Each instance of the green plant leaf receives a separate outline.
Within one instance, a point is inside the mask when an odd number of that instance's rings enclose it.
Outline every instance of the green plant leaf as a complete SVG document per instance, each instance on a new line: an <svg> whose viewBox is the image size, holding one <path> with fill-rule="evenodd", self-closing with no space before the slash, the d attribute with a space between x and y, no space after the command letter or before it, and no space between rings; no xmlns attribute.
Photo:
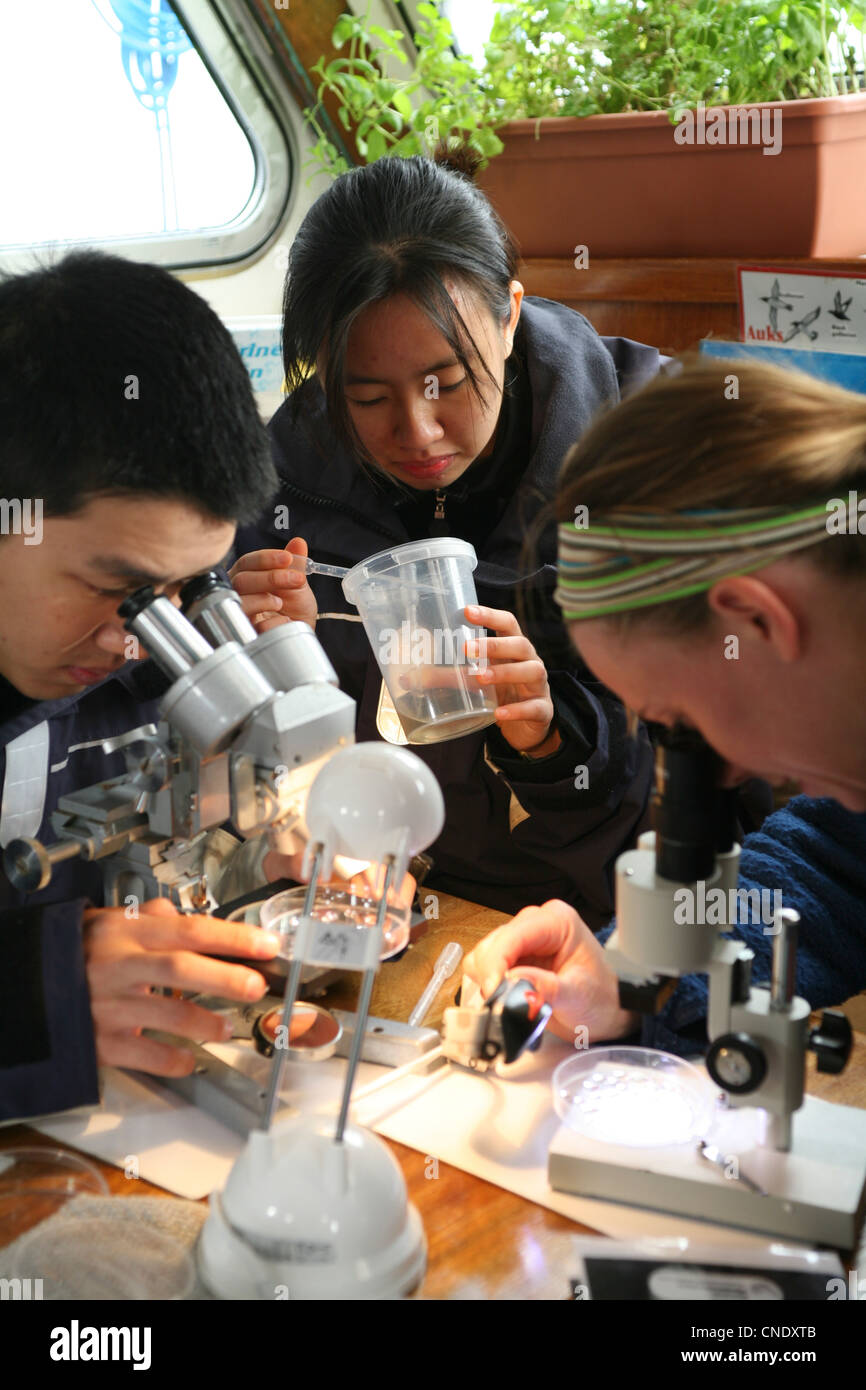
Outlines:
<svg viewBox="0 0 866 1390"><path fill-rule="evenodd" d="M404 38L402 31L389 29L377 24L366 25L366 34L377 38L388 52L393 52L402 42Z"/></svg>
<svg viewBox="0 0 866 1390"><path fill-rule="evenodd" d="M392 104L403 118L407 122L411 120L413 111L412 104L406 92L400 89L395 89L392 98Z"/></svg>
<svg viewBox="0 0 866 1390"><path fill-rule="evenodd" d="M551 0L551 3L546 6L546 27L551 29L560 24L565 17L570 8L568 0Z"/></svg>
<svg viewBox="0 0 866 1390"><path fill-rule="evenodd" d="M341 79L344 88L348 96L356 98L365 106L369 103L369 86L364 80L349 73L343 73Z"/></svg>
<svg viewBox="0 0 866 1390"><path fill-rule="evenodd" d="M337 61L348 71L355 75L363 77L366 76L374 81L379 79L380 75L379 69L371 61L359 56L352 59L341 59Z"/></svg>
<svg viewBox="0 0 866 1390"><path fill-rule="evenodd" d="M424 148L416 135L412 133L409 133L393 144L390 152L392 156L397 156L407 158L416 155L425 153Z"/></svg>
<svg viewBox="0 0 866 1390"><path fill-rule="evenodd" d="M371 163L380 158L387 152L388 145L384 136L380 130L374 127L370 132L367 142L366 155L367 160Z"/></svg>
<svg viewBox="0 0 866 1390"><path fill-rule="evenodd" d="M354 35L358 21L355 15L344 13L339 18L332 33L331 40L334 47L338 49L349 39Z"/></svg>
<svg viewBox="0 0 866 1390"><path fill-rule="evenodd" d="M380 124L389 126L394 132L399 134L403 129L405 124L403 118L399 112L393 108L389 107L382 110L380 114Z"/></svg>

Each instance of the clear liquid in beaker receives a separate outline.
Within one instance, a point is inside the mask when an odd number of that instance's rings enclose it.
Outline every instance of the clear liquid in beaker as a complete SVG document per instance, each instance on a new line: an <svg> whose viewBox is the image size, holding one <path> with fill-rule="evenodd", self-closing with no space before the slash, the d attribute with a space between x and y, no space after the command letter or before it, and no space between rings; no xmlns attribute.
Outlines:
<svg viewBox="0 0 866 1390"><path fill-rule="evenodd" d="M484 692L471 693L450 687L428 688L423 692L411 692L400 695L393 702L409 744L430 744L464 735L495 723L495 708L486 700Z"/></svg>

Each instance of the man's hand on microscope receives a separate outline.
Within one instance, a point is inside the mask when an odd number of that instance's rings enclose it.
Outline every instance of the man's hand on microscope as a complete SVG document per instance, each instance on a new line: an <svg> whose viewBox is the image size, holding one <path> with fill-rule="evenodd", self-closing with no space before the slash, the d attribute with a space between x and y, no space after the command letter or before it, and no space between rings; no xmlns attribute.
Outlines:
<svg viewBox="0 0 866 1390"><path fill-rule="evenodd" d="M191 1073L195 1059L186 1049L143 1036L143 1029L167 1032L201 1043L225 1041L231 1036L231 1024L216 1014L188 1000L157 991L202 993L246 1003L262 998L268 986L257 970L211 958L216 955L266 960L277 955L280 939L248 924L232 923L204 915L180 915L164 898L141 903L138 916L128 919L125 908L87 909L84 915L84 949L99 1063L138 1069L155 1075L177 1077Z"/></svg>

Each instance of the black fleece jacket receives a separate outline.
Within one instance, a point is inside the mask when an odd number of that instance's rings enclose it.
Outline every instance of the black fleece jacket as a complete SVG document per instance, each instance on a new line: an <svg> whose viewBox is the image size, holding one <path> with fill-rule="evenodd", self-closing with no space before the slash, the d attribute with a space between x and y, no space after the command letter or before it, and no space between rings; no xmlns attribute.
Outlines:
<svg viewBox="0 0 866 1390"><path fill-rule="evenodd" d="M524 302L516 339L510 396L504 405L492 458L478 460L446 494L444 524L435 522L431 495L411 494L375 479L331 434L320 385L312 378L299 401L287 401L271 420L270 433L282 488L267 515L238 533L238 555L262 548L282 548L293 534L305 538L314 558L349 567L373 553L425 534L451 534L474 541L479 561L475 579L480 603L525 614L523 625L547 667L562 745L551 757L535 761L520 758L495 729L415 750L439 778L446 801L446 826L431 851L435 865L429 885L510 912L555 896L571 901L593 928L602 925L612 913L611 877L613 861L642 827L651 776L651 755L646 739L627 739L622 705L578 662L551 596L555 583L556 540L554 524L545 527L529 564L522 557L526 532L553 494L562 458L600 408L656 374L661 360L657 350L625 339L601 339L583 316L557 303L531 297ZM321 618L316 629L346 691L358 702L357 739L374 740L381 678L361 624ZM337 580L312 579L320 613L352 612Z"/></svg>

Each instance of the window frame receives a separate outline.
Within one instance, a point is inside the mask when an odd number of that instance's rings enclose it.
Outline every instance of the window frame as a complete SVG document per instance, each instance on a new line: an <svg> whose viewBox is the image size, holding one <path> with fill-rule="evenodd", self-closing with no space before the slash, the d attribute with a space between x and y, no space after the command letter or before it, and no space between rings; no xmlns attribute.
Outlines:
<svg viewBox="0 0 866 1390"><path fill-rule="evenodd" d="M0 264L6 273L22 272L53 255L84 246L159 265L174 271L202 271L221 267L237 269L254 262L277 237L299 183L299 149L288 97L283 95L268 52L241 6L220 0L170 0L197 53L243 131L252 149L255 172L250 198L236 218L220 227L180 233L98 238L55 238L21 247L0 245Z"/></svg>

